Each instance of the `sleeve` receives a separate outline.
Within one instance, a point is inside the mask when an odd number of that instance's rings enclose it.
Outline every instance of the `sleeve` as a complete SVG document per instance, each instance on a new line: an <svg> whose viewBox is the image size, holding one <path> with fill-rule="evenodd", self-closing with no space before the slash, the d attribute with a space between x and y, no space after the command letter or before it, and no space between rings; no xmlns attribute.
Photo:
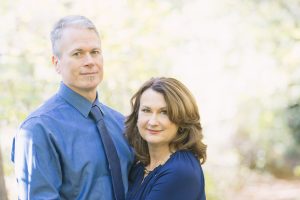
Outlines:
<svg viewBox="0 0 300 200"><path fill-rule="evenodd" d="M160 200L164 199L181 200L187 200L185 199L194 200L198 200L201 195L201 192L204 192L202 188L204 188L204 182L192 171L184 169L178 169L177 167L170 169L162 174L157 180L151 189L151 192L147 196L146 200Z"/></svg>
<svg viewBox="0 0 300 200"><path fill-rule="evenodd" d="M20 128L15 138L13 149L15 169L15 173L18 185L18 198L23 200L28 199L60 199L58 191L61 185L61 169L58 156L53 143L42 123L37 120L28 120Z"/></svg>

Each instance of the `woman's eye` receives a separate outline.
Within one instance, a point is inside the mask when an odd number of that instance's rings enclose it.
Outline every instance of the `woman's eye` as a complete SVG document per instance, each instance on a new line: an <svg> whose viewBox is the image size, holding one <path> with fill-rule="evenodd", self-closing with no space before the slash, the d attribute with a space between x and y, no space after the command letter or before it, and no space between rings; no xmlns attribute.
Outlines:
<svg viewBox="0 0 300 200"><path fill-rule="evenodd" d="M141 111L145 113L149 113L151 111L148 109L141 109Z"/></svg>
<svg viewBox="0 0 300 200"><path fill-rule="evenodd" d="M161 113L162 114L167 115L167 111L166 110L162 110Z"/></svg>

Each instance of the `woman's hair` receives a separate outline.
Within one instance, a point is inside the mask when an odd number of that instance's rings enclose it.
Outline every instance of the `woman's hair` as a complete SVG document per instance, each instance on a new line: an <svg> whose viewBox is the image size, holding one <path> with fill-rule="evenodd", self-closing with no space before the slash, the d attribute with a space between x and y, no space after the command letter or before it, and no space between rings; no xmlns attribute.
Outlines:
<svg viewBox="0 0 300 200"><path fill-rule="evenodd" d="M202 141L203 138L202 129L200 122L200 117L198 108L195 100L188 88L179 81L173 78L158 77L156 78L152 78L143 84L131 99L132 112L127 118L125 123L126 125L126 129L125 133L130 145L134 148L137 159L145 165L150 164L150 159L147 142L140 136L137 126L137 123L141 96L147 89L151 89L163 95L166 102L168 115L169 119L179 127L176 136L170 144L170 148L177 150L188 150L194 153L198 158L202 165L206 160L206 150L207 146Z"/></svg>

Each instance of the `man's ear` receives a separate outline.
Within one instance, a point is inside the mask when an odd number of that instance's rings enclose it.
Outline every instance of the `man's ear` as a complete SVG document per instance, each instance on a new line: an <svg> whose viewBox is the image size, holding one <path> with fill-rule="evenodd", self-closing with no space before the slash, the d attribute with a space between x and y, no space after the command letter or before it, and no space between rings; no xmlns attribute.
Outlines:
<svg viewBox="0 0 300 200"><path fill-rule="evenodd" d="M52 57L52 63L54 66L57 73L60 74L61 70L60 71L59 61L58 57L54 55Z"/></svg>

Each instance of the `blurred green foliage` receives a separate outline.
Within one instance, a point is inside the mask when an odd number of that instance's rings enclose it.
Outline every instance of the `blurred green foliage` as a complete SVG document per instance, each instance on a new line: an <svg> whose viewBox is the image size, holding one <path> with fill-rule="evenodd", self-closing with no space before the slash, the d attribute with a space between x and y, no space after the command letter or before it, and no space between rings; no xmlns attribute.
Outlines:
<svg viewBox="0 0 300 200"><path fill-rule="evenodd" d="M220 200L222 199L220 195L220 192L217 192L218 188L216 181L211 175L212 174L206 173L205 178L206 198L210 200Z"/></svg>
<svg viewBox="0 0 300 200"><path fill-rule="evenodd" d="M291 135L292 135L295 142L295 145L300 145L300 110L300 105L297 103L293 105L291 105L286 109L287 119L288 127L289 127L291 131ZM300 98L299 98L297 102L299 102L300 100Z"/></svg>
<svg viewBox="0 0 300 200"><path fill-rule="evenodd" d="M260 90L266 85L258 85L255 91L249 94L244 94L237 108L237 112L236 119L238 123L236 130L236 134L233 140L238 150L241 163L253 169L268 171L278 177L285 178L300 177L296 172L300 164L300 119L300 110L299 106L300 96L300 72L298 56L300 52L299 46L300 42L300 27L299 20L300 2L296 1L254 1L248 2L244 9L244 15L252 32L246 34L254 34L256 39L253 44L259 52L272 59L274 69L278 74L278 79L270 74L263 77L265 81L259 83L273 85L273 90L264 91ZM264 66L260 66L261 68L256 71L258 78L264 71Z"/></svg>

